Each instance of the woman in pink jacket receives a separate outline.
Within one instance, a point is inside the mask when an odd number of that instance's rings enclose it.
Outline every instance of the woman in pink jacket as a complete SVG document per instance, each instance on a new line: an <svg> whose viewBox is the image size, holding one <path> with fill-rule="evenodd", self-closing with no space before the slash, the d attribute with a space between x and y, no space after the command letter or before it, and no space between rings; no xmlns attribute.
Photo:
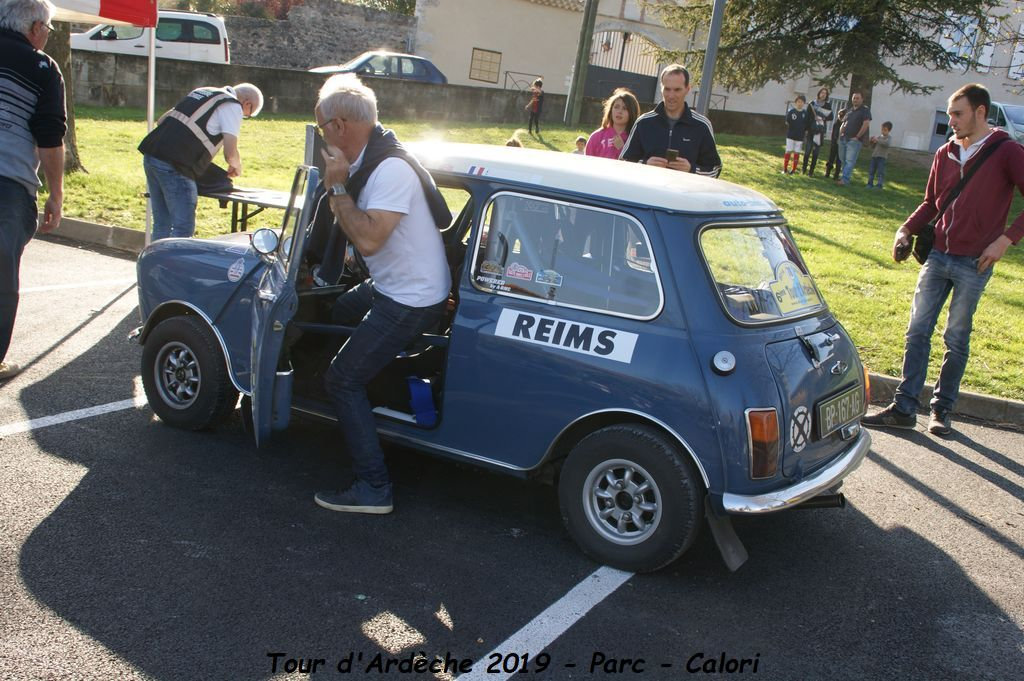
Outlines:
<svg viewBox="0 0 1024 681"><path fill-rule="evenodd" d="M604 114L602 127L591 134L587 143L585 153L587 155L618 159L621 151L632 127L639 115L639 103L631 91L626 88L617 88L604 103Z"/></svg>

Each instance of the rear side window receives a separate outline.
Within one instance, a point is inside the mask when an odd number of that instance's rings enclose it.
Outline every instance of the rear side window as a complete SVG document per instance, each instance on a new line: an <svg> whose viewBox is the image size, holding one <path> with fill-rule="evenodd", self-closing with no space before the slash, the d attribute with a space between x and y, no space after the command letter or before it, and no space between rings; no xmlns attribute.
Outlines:
<svg viewBox="0 0 1024 681"><path fill-rule="evenodd" d="M159 40L169 42L181 42L187 40L184 34L184 22L172 19L159 19L155 37Z"/></svg>
<svg viewBox="0 0 1024 681"><path fill-rule="evenodd" d="M167 19L159 19L156 35L157 39L167 42L188 42L212 44L220 44L219 30L211 24L189 20Z"/></svg>
<svg viewBox="0 0 1024 681"><path fill-rule="evenodd" d="M739 323L769 323L792 317L804 316L822 309L825 305L800 255L787 227L782 224L765 225L713 226L702 232L700 238L701 249L721 300L728 314Z"/></svg>
<svg viewBox="0 0 1024 681"><path fill-rule="evenodd" d="M403 77L421 78L426 77L429 75L423 63L418 60L403 58L401 60L401 73Z"/></svg>
<svg viewBox="0 0 1024 681"><path fill-rule="evenodd" d="M220 36L217 28L209 24L196 22L192 24L192 42L211 44L220 44Z"/></svg>
<svg viewBox="0 0 1024 681"><path fill-rule="evenodd" d="M631 216L593 207L503 192L494 197L484 209L484 223L476 239L472 278L474 285L481 290L514 297L543 300L554 304L641 319L654 318L662 307L662 290L648 237L641 224Z"/></svg>

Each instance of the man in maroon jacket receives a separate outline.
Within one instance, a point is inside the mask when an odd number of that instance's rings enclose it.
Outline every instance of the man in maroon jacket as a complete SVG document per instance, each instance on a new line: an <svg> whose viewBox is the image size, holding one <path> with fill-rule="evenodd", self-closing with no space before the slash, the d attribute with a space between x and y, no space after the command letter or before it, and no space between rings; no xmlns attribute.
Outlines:
<svg viewBox="0 0 1024 681"><path fill-rule="evenodd" d="M861 421L866 425L913 429L928 365L931 338L941 309L952 291L947 325L944 335L946 350L933 394L928 431L942 436L951 433L950 418L968 358L973 315L995 264L1012 244L1017 244L1024 234L1024 214L1019 215L1008 230L1005 224L1015 188L1024 192L1024 147L1010 140L999 145L936 222L934 247L920 271L907 333L902 378L890 407ZM897 231L893 249L894 260L905 259L911 236L919 233L938 213L964 172L970 171L985 147L1009 135L1002 130L990 128L987 122L991 99L988 91L978 83L964 86L950 97L947 112L956 137L935 153L923 202Z"/></svg>

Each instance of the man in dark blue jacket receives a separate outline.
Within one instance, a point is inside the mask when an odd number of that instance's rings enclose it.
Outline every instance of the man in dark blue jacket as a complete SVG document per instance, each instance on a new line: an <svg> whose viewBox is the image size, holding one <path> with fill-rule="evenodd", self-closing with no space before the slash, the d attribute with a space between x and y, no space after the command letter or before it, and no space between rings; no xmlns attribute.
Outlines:
<svg viewBox="0 0 1024 681"><path fill-rule="evenodd" d="M48 0L0 0L0 382L11 378L21 370L17 365L4 361L11 340L18 303L20 260L25 247L36 231L38 215L36 194L39 184L37 173L41 164L49 193L43 209L43 218L38 227L41 232L49 232L59 225L62 213L64 154L63 138L66 131L64 84L58 65L42 51L52 30L51 21L56 9Z"/></svg>
<svg viewBox="0 0 1024 681"><path fill-rule="evenodd" d="M707 117L692 110L685 101L690 89L690 76L686 68L678 64L671 64L663 69L660 78L663 101L651 111L638 118L620 155L620 159L718 178L721 171L721 162L716 145L712 126Z"/></svg>

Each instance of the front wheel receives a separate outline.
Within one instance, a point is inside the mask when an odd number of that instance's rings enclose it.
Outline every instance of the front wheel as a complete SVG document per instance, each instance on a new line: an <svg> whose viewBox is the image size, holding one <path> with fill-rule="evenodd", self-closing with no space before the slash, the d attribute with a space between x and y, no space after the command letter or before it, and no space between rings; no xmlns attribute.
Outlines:
<svg viewBox="0 0 1024 681"><path fill-rule="evenodd" d="M638 425L618 425L600 429L580 441L569 454L563 466L559 482L559 496L562 518L570 534L583 551L593 559L620 569L643 572L657 570L678 558L691 546L699 532L703 518L704 487L692 463L681 455L677 447L656 429Z"/></svg>
<svg viewBox="0 0 1024 681"><path fill-rule="evenodd" d="M160 419L170 425L187 430L199 430L211 427L226 418L237 403L238 393L231 382L220 346L212 331L203 321L191 316L179 316L164 320L155 327L145 341L142 359L142 379L149 404Z"/></svg>

